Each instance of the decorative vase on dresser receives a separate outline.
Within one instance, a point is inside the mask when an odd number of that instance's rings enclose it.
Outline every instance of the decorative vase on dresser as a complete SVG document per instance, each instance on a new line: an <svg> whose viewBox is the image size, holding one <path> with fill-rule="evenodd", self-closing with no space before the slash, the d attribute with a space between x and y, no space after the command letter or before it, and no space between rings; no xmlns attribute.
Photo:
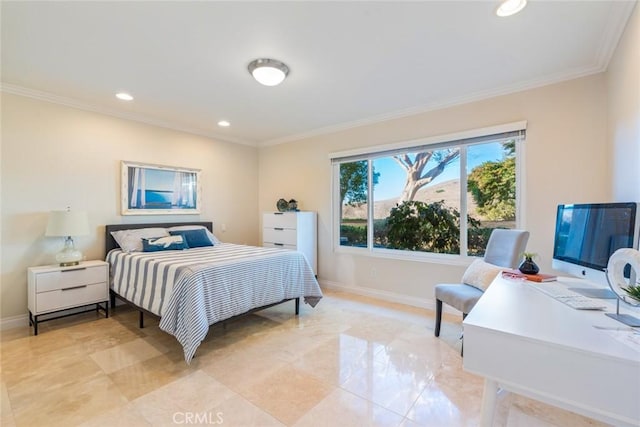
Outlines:
<svg viewBox="0 0 640 427"><path fill-rule="evenodd" d="M262 246L292 249L303 253L314 273L317 275L317 216L316 212L306 211L298 211L294 212L268 212L263 214L263 233Z"/></svg>

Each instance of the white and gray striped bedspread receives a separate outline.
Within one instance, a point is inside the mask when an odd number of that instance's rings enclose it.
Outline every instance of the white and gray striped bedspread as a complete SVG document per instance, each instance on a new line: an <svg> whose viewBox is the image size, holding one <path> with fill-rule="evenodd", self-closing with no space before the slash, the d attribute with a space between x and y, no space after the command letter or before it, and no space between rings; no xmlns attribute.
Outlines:
<svg viewBox="0 0 640 427"><path fill-rule="evenodd" d="M111 287L116 293L140 307L161 317L160 328L176 337L183 347L185 360L189 363L208 331L210 325L257 308L289 299L301 297L313 307L323 296L312 270L302 254L296 251L221 243L212 247L196 248L180 251L140 252L126 253L118 249L112 251L106 256L111 268Z"/></svg>

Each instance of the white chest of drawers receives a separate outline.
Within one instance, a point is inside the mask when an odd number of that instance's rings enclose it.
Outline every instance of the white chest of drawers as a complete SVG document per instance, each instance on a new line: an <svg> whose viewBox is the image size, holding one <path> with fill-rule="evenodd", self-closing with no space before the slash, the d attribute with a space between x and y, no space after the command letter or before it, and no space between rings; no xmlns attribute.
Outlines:
<svg viewBox="0 0 640 427"><path fill-rule="evenodd" d="M28 304L30 325L34 325L34 334L38 335L38 322L66 316L48 316L43 320L38 318L43 315L95 304L95 309L103 309L108 318L108 301L109 297L108 272L108 263L101 261L85 261L76 266L62 267L56 265L52 266L30 267L28 271ZM66 315L79 314L78 310ZM104 303L104 308L99 304Z"/></svg>
<svg viewBox="0 0 640 427"><path fill-rule="evenodd" d="M262 245L265 247L274 247L292 249L301 252L306 258L314 273L317 275L317 216L316 212L304 211L296 212L269 212L263 214L263 234Z"/></svg>

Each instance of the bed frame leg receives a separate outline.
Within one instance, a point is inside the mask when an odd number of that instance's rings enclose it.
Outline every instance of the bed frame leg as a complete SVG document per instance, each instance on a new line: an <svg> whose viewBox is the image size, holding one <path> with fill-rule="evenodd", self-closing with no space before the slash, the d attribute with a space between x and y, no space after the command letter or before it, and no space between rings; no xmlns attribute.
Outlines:
<svg viewBox="0 0 640 427"><path fill-rule="evenodd" d="M115 304L116 300L115 293L111 288L109 292L110 294L110 305L112 309L112 312L115 308Z"/></svg>
<svg viewBox="0 0 640 427"><path fill-rule="evenodd" d="M298 297L299 298L295 298L295 315L299 315L300 302L300 298Z"/></svg>
<svg viewBox="0 0 640 427"><path fill-rule="evenodd" d="M142 311L139 311L139 328L144 328L144 315Z"/></svg>

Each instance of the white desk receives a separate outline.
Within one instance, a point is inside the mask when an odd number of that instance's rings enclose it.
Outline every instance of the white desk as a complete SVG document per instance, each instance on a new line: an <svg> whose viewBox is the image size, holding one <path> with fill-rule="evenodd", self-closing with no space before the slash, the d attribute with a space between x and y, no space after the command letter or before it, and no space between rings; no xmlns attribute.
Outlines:
<svg viewBox="0 0 640 427"><path fill-rule="evenodd" d="M604 315L604 311L575 310L534 288L532 282L505 280L499 275L464 321L464 369L485 378L482 413L482 426L492 426L498 388L510 391L618 426L640 426L640 351L610 336L613 331L595 328L594 325L606 328L626 328L623 324ZM558 286L587 287L582 281L562 278ZM621 303L621 311L640 317L640 311L623 309ZM611 309L605 312L615 311L615 300L606 300Z"/></svg>

